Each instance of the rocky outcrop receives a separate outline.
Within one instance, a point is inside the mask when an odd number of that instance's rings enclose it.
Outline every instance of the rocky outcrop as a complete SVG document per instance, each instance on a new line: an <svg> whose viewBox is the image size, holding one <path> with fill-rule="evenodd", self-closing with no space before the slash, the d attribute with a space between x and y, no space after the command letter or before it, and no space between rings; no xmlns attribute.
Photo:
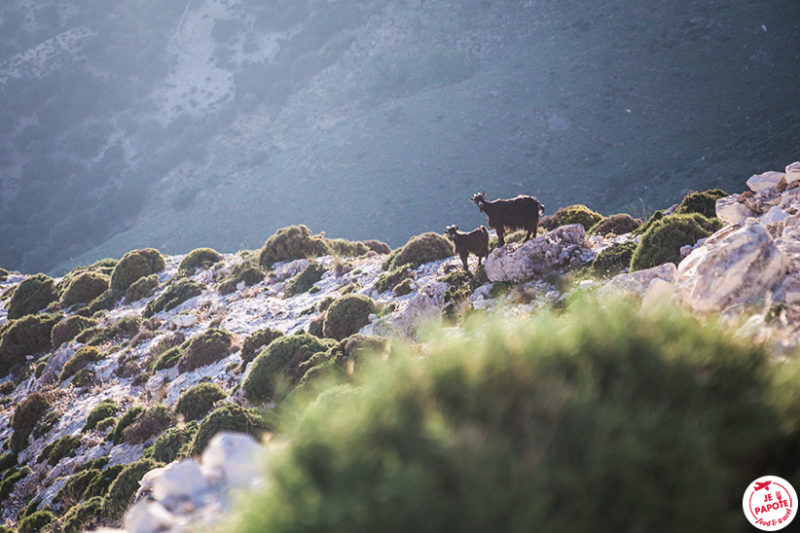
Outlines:
<svg viewBox="0 0 800 533"><path fill-rule="evenodd" d="M587 244L584 227L578 223L559 227L546 234L522 243L512 243L496 249L488 256L485 262L486 276L493 282L511 281L516 282L525 282L553 272L562 272L568 268L574 268L590 262L593 258L594 254Z"/></svg>
<svg viewBox="0 0 800 533"><path fill-rule="evenodd" d="M643 297L647 292L654 280L661 280L670 283L674 283L677 273L677 266L670 262L650 268L629 273L620 274L611 279L606 285L601 288L601 294L606 295L618 295L626 293L632 293Z"/></svg>

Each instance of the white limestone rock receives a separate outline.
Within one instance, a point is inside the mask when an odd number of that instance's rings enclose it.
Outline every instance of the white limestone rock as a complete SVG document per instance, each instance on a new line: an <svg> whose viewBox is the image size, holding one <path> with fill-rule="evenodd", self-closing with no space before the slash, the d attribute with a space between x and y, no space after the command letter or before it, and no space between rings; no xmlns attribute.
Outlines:
<svg viewBox="0 0 800 533"><path fill-rule="evenodd" d="M783 211L780 207L776 206L772 206L767 212L767 213L761 216L759 220L763 224L770 224L774 223L779 222L788 218L789 214Z"/></svg>
<svg viewBox="0 0 800 533"><path fill-rule="evenodd" d="M186 459L179 462L170 464L163 468L157 478L152 481L152 494L155 499L163 503L169 507L182 501L191 500L211 487L196 462L190 459Z"/></svg>
<svg viewBox="0 0 800 533"><path fill-rule="evenodd" d="M796 161L785 167L785 179L787 184L791 184L796 182L800 182L800 161Z"/></svg>
<svg viewBox="0 0 800 533"><path fill-rule="evenodd" d="M742 196L738 194L735 194L730 196L718 199L715 205L716 216L721 220L727 224L737 224L741 223L746 219L757 215L757 213L749 207Z"/></svg>
<svg viewBox="0 0 800 533"><path fill-rule="evenodd" d="M171 529L175 523L175 519L170 512L166 510L163 506L156 502L139 501L128 509L124 516L123 520L124 530L128 533L154 533L166 531Z"/></svg>
<svg viewBox="0 0 800 533"><path fill-rule="evenodd" d="M221 432L213 437L202 454L201 462L203 475L212 484L224 483L230 486L247 486L256 484L264 478L259 463L259 459L264 449L251 435L231 432Z"/></svg>
<svg viewBox="0 0 800 533"><path fill-rule="evenodd" d="M786 182L784 173L772 171L769 171L764 173L755 175L748 179L746 183L749 188L755 193L766 193L773 189L779 188L782 181L785 187Z"/></svg>
<svg viewBox="0 0 800 533"><path fill-rule="evenodd" d="M668 283L674 283L677 273L677 266L670 262L647 269L628 273L619 274L611 279L601 290L601 294L619 294L632 293L643 297L649 289L653 280L658 279L662 280Z"/></svg>

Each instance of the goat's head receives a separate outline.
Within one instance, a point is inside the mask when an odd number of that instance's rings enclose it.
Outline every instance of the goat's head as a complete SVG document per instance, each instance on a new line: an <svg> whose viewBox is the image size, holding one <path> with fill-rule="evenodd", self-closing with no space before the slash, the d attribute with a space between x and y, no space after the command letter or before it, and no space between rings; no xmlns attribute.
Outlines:
<svg viewBox="0 0 800 533"><path fill-rule="evenodd" d="M474 194L471 200L473 202L479 207L480 211L484 212L485 197L486 193L485 191L483 192Z"/></svg>
<svg viewBox="0 0 800 533"><path fill-rule="evenodd" d="M451 237L452 237L457 234L459 227L456 225L448 225L446 229L445 233Z"/></svg>

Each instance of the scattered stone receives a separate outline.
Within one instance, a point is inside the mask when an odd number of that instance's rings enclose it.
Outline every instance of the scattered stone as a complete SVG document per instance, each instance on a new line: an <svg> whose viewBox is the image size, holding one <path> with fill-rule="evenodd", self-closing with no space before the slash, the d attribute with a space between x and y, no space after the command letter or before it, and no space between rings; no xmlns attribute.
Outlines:
<svg viewBox="0 0 800 533"><path fill-rule="evenodd" d="M738 224L750 217L757 216L756 212L746 205L744 197L737 194L718 199L715 206L716 216L726 224Z"/></svg>
<svg viewBox="0 0 800 533"><path fill-rule="evenodd" d="M746 185L755 193L762 193L770 191L770 189L778 189L782 183L785 188L786 182L784 173L772 171L769 171L761 174L754 175L746 181Z"/></svg>
<svg viewBox="0 0 800 533"><path fill-rule="evenodd" d="M632 293L643 297L648 291L653 280L658 279L662 280L670 284L674 282L677 274L677 268L675 264L671 263L666 263L654 267L629 273L620 274L611 279L601 290L601 294L619 294Z"/></svg>

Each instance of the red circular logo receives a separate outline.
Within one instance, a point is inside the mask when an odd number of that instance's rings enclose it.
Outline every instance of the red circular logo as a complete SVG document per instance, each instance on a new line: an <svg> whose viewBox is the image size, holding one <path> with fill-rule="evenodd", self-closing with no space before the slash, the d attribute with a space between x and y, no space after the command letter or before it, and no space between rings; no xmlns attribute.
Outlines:
<svg viewBox="0 0 800 533"><path fill-rule="evenodd" d="M767 475L754 480L745 491L742 503L744 514L753 526L765 531L777 531L789 525L797 513L798 504L796 491L788 481L777 476Z"/></svg>

